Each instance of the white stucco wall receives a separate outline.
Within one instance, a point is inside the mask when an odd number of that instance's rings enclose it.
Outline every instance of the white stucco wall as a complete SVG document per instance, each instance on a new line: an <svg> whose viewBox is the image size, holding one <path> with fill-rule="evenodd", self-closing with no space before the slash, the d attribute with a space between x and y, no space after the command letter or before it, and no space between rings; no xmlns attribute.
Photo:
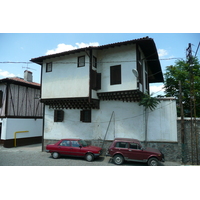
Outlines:
<svg viewBox="0 0 200 200"><path fill-rule="evenodd" d="M42 71L42 98L63 98L84 97L88 97L89 95L89 59L87 55L85 55L85 66L83 67L77 67L77 59L79 56L83 56L85 54L72 54L74 55L69 55L66 57L61 58L57 59L51 59L44 61L47 62L43 64ZM53 62L52 65L52 72L46 72L46 63L48 63L49 62Z"/></svg>
<svg viewBox="0 0 200 200"><path fill-rule="evenodd" d="M42 136L42 127L43 123L42 119L29 119L11 118L4 118L0 121L2 124L2 128L1 139L4 140L9 139L13 139L14 137L14 132L19 131L30 131L26 133L17 133L16 138L20 138L33 137Z"/></svg>
<svg viewBox="0 0 200 200"><path fill-rule="evenodd" d="M138 103L129 102L111 101L100 101L100 110L92 110L92 123L84 123L80 121L80 110L76 109L64 109L65 114L63 122L54 122L54 110L50 109L46 106L45 114L45 118L44 139L56 139L69 138L96 139L104 139L106 132L110 119L112 113L114 110L114 115L111 121L108 131L107 135L106 140L112 140L116 137L125 137L138 139L144 142L145 138L145 123L144 112L143 107L139 106L138 107ZM148 141L177 141L176 111L175 101L169 101L167 100L160 103L156 110L149 114L148 133Z"/></svg>
<svg viewBox="0 0 200 200"><path fill-rule="evenodd" d="M130 45L128 46L116 47L114 48L106 49L102 51L98 52L98 57L97 57L99 64L98 62L97 72L101 74L102 78L101 83L102 83L101 88L102 89L97 91L100 92L118 91L127 90L133 90L137 89L137 79L133 73L132 74L132 69L137 69L136 64L136 46L134 45ZM120 84L114 85L110 85L110 66L114 66L116 65L121 65L122 83Z"/></svg>

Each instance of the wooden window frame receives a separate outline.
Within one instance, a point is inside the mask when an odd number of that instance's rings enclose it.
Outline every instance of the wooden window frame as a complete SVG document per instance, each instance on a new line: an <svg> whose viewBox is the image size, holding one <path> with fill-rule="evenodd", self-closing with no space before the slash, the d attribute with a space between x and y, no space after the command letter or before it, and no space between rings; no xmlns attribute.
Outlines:
<svg viewBox="0 0 200 200"><path fill-rule="evenodd" d="M80 111L80 121L87 123L91 123L91 110L84 110Z"/></svg>
<svg viewBox="0 0 200 200"><path fill-rule="evenodd" d="M110 85L112 85L121 84L122 82L121 66L122 65L114 65L116 66L111 66L110 69Z"/></svg>
<svg viewBox="0 0 200 200"><path fill-rule="evenodd" d="M54 110L54 122L63 122L64 118L64 111L62 110Z"/></svg>
<svg viewBox="0 0 200 200"><path fill-rule="evenodd" d="M97 68L97 59L94 55L93 57L93 67L96 68Z"/></svg>
<svg viewBox="0 0 200 200"><path fill-rule="evenodd" d="M3 92L4 91L0 90L0 109L3 105Z"/></svg>
<svg viewBox="0 0 200 200"><path fill-rule="evenodd" d="M50 63L46 63L46 72L52 72L52 62L48 62ZM50 68L50 69L49 70L49 68Z"/></svg>
<svg viewBox="0 0 200 200"><path fill-rule="evenodd" d="M85 66L85 56L80 56L78 57L77 67L84 67ZM84 61L83 62L82 61L80 62L80 60L81 58L84 58ZM82 64L83 63L83 64Z"/></svg>

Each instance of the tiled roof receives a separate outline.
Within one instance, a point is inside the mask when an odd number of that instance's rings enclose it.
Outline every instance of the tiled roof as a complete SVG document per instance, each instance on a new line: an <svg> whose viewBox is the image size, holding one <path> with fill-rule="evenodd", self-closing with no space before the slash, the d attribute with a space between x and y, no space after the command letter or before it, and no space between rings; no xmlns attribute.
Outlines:
<svg viewBox="0 0 200 200"><path fill-rule="evenodd" d="M26 81L22 78L16 77L12 77L8 78L0 79L0 82L8 82L18 84L27 85L28 86L29 84L30 88L32 86L36 87L34 86L40 87L40 84L35 82L30 82Z"/></svg>
<svg viewBox="0 0 200 200"><path fill-rule="evenodd" d="M100 50L117 47L124 45L136 44L140 47L143 52L151 72L149 80L149 83L163 82L164 80L160 63L157 51L156 46L153 39L147 36L142 38L130 40L122 42L113 43L99 46L93 46L82 48L77 49L49 55L47 55L35 58L33 58L29 61L39 64L41 64L47 59L51 59L60 57L81 52L83 52L90 49Z"/></svg>
<svg viewBox="0 0 200 200"><path fill-rule="evenodd" d="M33 59L29 60L38 64L40 64L44 61L42 60L53 58L67 55L80 52L83 51L85 51L87 49L104 49L116 46L118 46L130 44L136 43L142 41L148 40L153 41L153 39L148 37L149 36L137 39L130 40L122 42L113 43L99 46L91 46L77 49L66 51L59 53L51 54L35 58L31 58Z"/></svg>

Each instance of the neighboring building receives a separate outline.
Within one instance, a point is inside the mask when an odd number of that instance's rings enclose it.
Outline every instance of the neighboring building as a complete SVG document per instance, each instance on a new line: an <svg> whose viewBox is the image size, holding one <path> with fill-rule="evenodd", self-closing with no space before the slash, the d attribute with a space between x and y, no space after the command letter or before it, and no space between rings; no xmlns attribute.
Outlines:
<svg viewBox="0 0 200 200"><path fill-rule="evenodd" d="M39 101L41 89L39 84L32 81L32 72L26 70L24 73L24 79L16 77L10 78L5 78L0 80L0 142L3 143L4 147L13 147L16 142L16 146L20 146L30 144L38 143L42 142L42 136L43 114L43 105ZM16 133L14 132L18 132L27 131L29 132Z"/></svg>
<svg viewBox="0 0 200 200"><path fill-rule="evenodd" d="M108 141L112 141L116 137L125 137L138 139L144 142L145 136L145 125L144 108L138 105L143 93L149 92L149 83L163 82L163 76L156 47L153 39L146 37L144 38L116 43L94 47L88 47L64 52L31 59L32 62L40 64L42 69L41 80L41 85L42 89L41 96L41 101L45 104L44 125L44 145L51 143L62 138L81 138L87 140L96 145L100 144L104 138ZM161 100L157 110L149 115L149 119L148 128L150 132L147 138L148 141L163 142L177 142L176 111L175 101L171 99Z"/></svg>

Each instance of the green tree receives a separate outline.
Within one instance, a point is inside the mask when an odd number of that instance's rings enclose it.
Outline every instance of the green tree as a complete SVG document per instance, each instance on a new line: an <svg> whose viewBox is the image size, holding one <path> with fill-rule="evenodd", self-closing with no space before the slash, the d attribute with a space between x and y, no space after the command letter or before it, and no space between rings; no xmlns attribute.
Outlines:
<svg viewBox="0 0 200 200"><path fill-rule="evenodd" d="M168 66L164 75L165 77L165 83L164 81L166 97L175 97L177 101L177 115L180 116L180 112L179 99L180 95L179 90L179 81L181 81L182 91L182 101L184 109L184 116L186 117L190 117L190 97L192 97L192 105L193 112L192 110L193 114L195 109L194 104L196 105L196 116L200 116L200 66L199 62L197 58L192 58L192 60L190 64L186 61L182 60L178 60L176 61L174 66Z"/></svg>
<svg viewBox="0 0 200 200"><path fill-rule="evenodd" d="M145 145L147 145L147 132L148 122L149 110L152 111L156 108L160 101L160 100L155 97L152 97L153 94L149 95L150 94L146 93L144 94L143 95L143 96L140 102L139 101L139 106L143 106L144 107L145 115Z"/></svg>

